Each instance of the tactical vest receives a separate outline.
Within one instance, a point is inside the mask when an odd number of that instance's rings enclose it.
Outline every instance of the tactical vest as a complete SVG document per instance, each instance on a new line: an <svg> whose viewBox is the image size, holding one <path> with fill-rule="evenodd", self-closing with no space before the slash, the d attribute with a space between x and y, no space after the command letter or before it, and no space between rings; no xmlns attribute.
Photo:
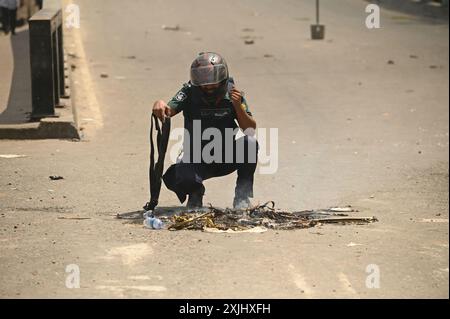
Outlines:
<svg viewBox="0 0 450 319"><path fill-rule="evenodd" d="M201 145L201 152L205 146L215 138L211 136L207 137L203 140L203 133L209 128L214 128L219 129L222 141L221 142L223 153L225 149L225 138L231 138L234 140L235 133L230 136L230 133L226 134L226 128L234 130L239 127L235 121L236 115L231 99L224 97L219 102L214 105L208 102L203 92L197 87L191 85L188 104L184 111L184 124L186 132L190 134L184 137L184 152L191 162L196 158L197 160L202 157L193 157L194 151L194 143L198 143L198 137L202 141L196 145ZM233 82L231 78L228 83L227 93L229 97ZM194 130L194 121L197 121L195 125L201 124L201 130ZM185 144L189 139L189 145ZM190 152L186 152L189 146ZM200 150L197 146L196 151ZM186 157L182 161L186 161Z"/></svg>

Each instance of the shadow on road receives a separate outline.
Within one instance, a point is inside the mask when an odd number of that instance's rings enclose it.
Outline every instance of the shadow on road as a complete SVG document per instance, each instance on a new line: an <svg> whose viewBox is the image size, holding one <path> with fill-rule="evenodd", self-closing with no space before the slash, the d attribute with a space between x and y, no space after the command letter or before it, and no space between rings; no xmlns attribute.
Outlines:
<svg viewBox="0 0 450 319"><path fill-rule="evenodd" d="M11 36L10 38L14 64L8 102L5 111L0 114L0 124L17 124L28 123L32 107L31 96L31 74L30 67L29 44L29 29L18 31L15 36Z"/></svg>

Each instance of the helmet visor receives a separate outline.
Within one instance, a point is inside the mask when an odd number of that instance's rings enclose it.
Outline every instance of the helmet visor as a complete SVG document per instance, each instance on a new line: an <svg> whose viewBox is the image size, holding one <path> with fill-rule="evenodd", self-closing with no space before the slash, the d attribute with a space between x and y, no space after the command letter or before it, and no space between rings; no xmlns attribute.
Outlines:
<svg viewBox="0 0 450 319"><path fill-rule="evenodd" d="M195 86L199 86L217 84L227 79L228 78L228 74L226 65L222 64L216 65L210 65L192 68L191 71L191 83Z"/></svg>

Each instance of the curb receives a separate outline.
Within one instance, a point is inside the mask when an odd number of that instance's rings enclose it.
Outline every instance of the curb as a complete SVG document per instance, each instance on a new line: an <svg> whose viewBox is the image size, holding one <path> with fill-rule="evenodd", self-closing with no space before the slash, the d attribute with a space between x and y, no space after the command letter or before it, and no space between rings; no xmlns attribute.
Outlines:
<svg viewBox="0 0 450 319"><path fill-rule="evenodd" d="M58 113L59 117L55 118L43 118L38 122L34 122L22 124L4 125L0 125L0 139L7 139L22 140L29 139L33 140L40 139L74 139L79 140L80 138L79 130L74 117L73 110L70 99L60 99L67 105L63 108L58 109Z"/></svg>
<svg viewBox="0 0 450 319"><path fill-rule="evenodd" d="M376 0L378 1L370 0L364 0L369 3L369 2L377 4L385 9L391 10L400 11L404 13L429 18L443 20L449 20L449 9L447 0L438 1L434 0Z"/></svg>

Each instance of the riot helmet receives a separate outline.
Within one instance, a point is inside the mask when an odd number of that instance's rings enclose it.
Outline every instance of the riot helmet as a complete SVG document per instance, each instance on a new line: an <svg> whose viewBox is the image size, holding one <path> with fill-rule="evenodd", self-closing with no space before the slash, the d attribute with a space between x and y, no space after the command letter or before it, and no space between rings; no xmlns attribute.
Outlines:
<svg viewBox="0 0 450 319"><path fill-rule="evenodd" d="M191 74L191 84L194 86L202 86L211 85L222 84L227 81L229 77L228 68L226 62L223 57L216 53L210 52L204 52L199 54L197 58L192 63L190 72Z"/></svg>

